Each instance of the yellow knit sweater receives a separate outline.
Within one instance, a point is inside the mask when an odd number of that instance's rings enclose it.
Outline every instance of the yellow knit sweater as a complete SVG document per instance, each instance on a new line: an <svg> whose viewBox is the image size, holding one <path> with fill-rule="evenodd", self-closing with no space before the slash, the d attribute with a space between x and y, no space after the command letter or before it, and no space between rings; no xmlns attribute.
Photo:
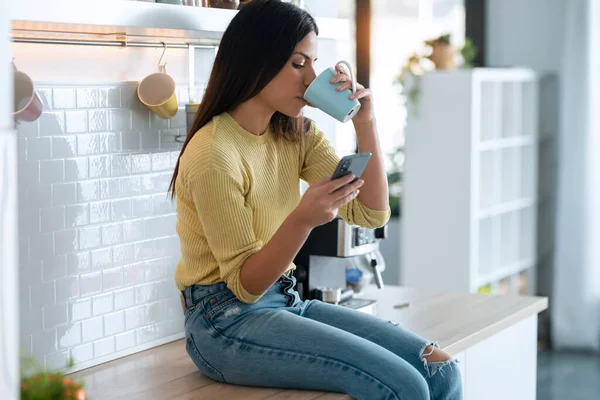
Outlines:
<svg viewBox="0 0 600 400"><path fill-rule="evenodd" d="M215 118L193 136L181 158L178 176L176 182L177 226L181 247L181 258L175 272L175 280L179 290L194 284L212 284L224 281L240 300L247 303L256 302L260 297L249 294L241 285L239 275L241 267L247 258L269 241L284 220L296 207L300 200L299 179L309 183L333 173L339 158L323 134L313 125L302 147L302 168L300 168L300 143L284 140L277 141L270 132L257 136L245 130L226 112ZM391 210L371 210L357 199L339 209L338 215L351 224L369 227L378 227L386 224ZM292 263L286 271L296 268Z"/></svg>

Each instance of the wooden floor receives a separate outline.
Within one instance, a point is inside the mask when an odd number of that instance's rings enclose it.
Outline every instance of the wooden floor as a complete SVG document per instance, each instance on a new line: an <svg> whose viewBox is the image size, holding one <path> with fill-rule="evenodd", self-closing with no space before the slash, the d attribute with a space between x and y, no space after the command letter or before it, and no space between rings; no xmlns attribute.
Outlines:
<svg viewBox="0 0 600 400"><path fill-rule="evenodd" d="M72 374L71 378L84 380L89 399L158 400L170 399L185 400L199 399L206 400L261 400L265 399L274 400L284 399L293 400L351 400L349 396L333 393L245 387L218 383L202 375L185 352L185 340L174 342L88 369Z"/></svg>

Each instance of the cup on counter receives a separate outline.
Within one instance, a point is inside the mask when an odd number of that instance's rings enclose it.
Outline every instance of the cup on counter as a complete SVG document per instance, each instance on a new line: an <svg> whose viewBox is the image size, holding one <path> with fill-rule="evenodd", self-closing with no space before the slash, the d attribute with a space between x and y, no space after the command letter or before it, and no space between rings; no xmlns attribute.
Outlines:
<svg viewBox="0 0 600 400"><path fill-rule="evenodd" d="M36 92L34 83L28 75L18 70L13 61L12 65L14 81L14 109L13 116L16 121L20 121L31 122L36 120L41 116L43 109L43 103Z"/></svg>
<svg viewBox="0 0 600 400"><path fill-rule="evenodd" d="M159 71L145 77L139 84L137 90L138 97L143 104L159 117L163 119L170 119L176 115L178 108L178 102L176 94L176 86L172 77L166 73L165 65L159 65Z"/></svg>
<svg viewBox="0 0 600 400"><path fill-rule="evenodd" d="M327 69L317 76L305 91L304 99L311 104L339 121L344 123L353 118L361 107L360 101L349 99L350 94L356 92L356 81L350 64L346 61L338 61L336 65L344 65L348 70L352 83L352 90L336 91L337 84L332 84L330 81L337 73L335 66Z"/></svg>

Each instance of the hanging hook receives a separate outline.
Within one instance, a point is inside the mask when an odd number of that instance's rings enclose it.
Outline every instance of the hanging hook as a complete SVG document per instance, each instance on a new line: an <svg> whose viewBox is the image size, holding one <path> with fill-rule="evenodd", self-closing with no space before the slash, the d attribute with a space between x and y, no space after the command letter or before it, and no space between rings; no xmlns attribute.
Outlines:
<svg viewBox="0 0 600 400"><path fill-rule="evenodd" d="M160 58L158 62L158 66L159 70L163 70L166 65L166 62L165 64L161 66L161 62L163 58L167 48L167 46L165 42L160 42L162 43L164 47L163 46L163 51Z"/></svg>

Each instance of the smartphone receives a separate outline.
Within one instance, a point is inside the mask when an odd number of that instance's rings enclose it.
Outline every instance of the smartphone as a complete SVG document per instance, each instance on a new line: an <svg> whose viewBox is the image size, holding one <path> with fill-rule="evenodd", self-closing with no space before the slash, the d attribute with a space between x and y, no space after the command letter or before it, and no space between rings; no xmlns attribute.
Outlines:
<svg viewBox="0 0 600 400"><path fill-rule="evenodd" d="M346 156L345 156L340 160L331 178L333 180L340 178L349 174L353 174L355 178L352 182L356 181L362 174L368 163L372 155L369 151Z"/></svg>

